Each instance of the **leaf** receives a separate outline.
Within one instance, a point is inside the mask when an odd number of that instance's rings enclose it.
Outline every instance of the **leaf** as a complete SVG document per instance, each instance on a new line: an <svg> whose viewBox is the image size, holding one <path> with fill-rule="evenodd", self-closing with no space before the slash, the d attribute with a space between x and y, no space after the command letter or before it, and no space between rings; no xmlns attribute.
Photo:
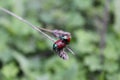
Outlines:
<svg viewBox="0 0 120 80"><path fill-rule="evenodd" d="M114 73L118 71L119 67L118 63L114 61L110 60L106 60L104 66L104 70L109 73Z"/></svg>
<svg viewBox="0 0 120 80"><path fill-rule="evenodd" d="M0 59L3 63L7 63L13 59L13 56L11 50L7 47L6 46L6 50L0 51Z"/></svg>
<svg viewBox="0 0 120 80"><path fill-rule="evenodd" d="M115 32L119 34L120 37L120 30L119 32L120 27L119 24L120 26L119 20L120 22L120 13L119 15L120 9L119 0L114 0L114 4L115 10L114 8L115 14L115 21L114 28Z"/></svg>
<svg viewBox="0 0 120 80"><path fill-rule="evenodd" d="M43 19L41 20L49 24L52 23L53 23L54 19L53 20L53 16L51 12L43 12L45 13L41 13L40 18L41 19Z"/></svg>
<svg viewBox="0 0 120 80"><path fill-rule="evenodd" d="M69 26L75 26L79 27L84 25L85 23L85 21L82 15L77 13L71 12L72 13L68 13L66 16L67 20L65 21L68 23L65 23Z"/></svg>
<svg viewBox="0 0 120 80"><path fill-rule="evenodd" d="M19 37L16 39L14 39L14 44L17 48L25 53L30 53L34 52L36 47L34 39L31 38L25 39L23 37ZM18 38L19 38L19 39L18 40Z"/></svg>
<svg viewBox="0 0 120 80"><path fill-rule="evenodd" d="M90 53L98 53L94 51L98 50L97 49L97 46L96 48L95 43L97 43L99 38L98 39L98 35L93 32L90 31L78 30L75 32L75 35L77 39L76 43L74 43L74 46L77 51L81 52L81 54L85 54L85 53L89 54Z"/></svg>
<svg viewBox="0 0 120 80"><path fill-rule="evenodd" d="M102 66L100 62L100 58L99 57L94 55L90 55L90 56L85 57L84 61L85 65L87 65L90 70L91 71L95 71L103 69L102 68Z"/></svg>
<svg viewBox="0 0 120 80"><path fill-rule="evenodd" d="M107 34L106 41L106 47L104 51L104 54L105 58L109 59L110 60L114 60L114 61L119 59L119 54L120 56L119 52L120 52L118 47L120 47L120 44L119 39L116 38L113 34L109 34L108 36ZM113 44L114 44L114 45L113 46Z"/></svg>
<svg viewBox="0 0 120 80"><path fill-rule="evenodd" d="M74 6L78 7L78 8L83 10L88 9L93 6L92 5L93 0L74 0L73 3L74 1Z"/></svg>
<svg viewBox="0 0 120 80"><path fill-rule="evenodd" d="M24 58L26 57L21 54L15 51L14 50L13 55L14 57L18 63L19 63L20 67L25 74L29 74L30 70L30 66L28 65L30 65L28 60L26 59L28 58Z"/></svg>
<svg viewBox="0 0 120 80"><path fill-rule="evenodd" d="M16 66L14 62L7 64L2 68L2 71L3 75L9 79L11 79L15 78L18 72L19 71L17 66Z"/></svg>
<svg viewBox="0 0 120 80"><path fill-rule="evenodd" d="M111 74L107 74L106 78L107 76L107 80L120 80L120 73L118 72L116 73Z"/></svg>

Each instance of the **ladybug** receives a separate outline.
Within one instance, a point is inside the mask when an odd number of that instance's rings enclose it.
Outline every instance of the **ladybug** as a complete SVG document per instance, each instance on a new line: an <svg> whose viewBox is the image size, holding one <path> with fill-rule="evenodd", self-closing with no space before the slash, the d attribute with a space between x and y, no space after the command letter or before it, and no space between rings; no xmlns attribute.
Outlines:
<svg viewBox="0 0 120 80"><path fill-rule="evenodd" d="M71 37L69 35L65 34L63 35L62 35L59 37L60 39L56 41L53 45L53 49L54 51L58 52L63 49L66 45L70 43Z"/></svg>
<svg viewBox="0 0 120 80"><path fill-rule="evenodd" d="M71 39L70 35L66 34L65 34L61 36L60 37L60 38L62 41L63 42L66 44L69 44L71 40Z"/></svg>
<svg viewBox="0 0 120 80"><path fill-rule="evenodd" d="M67 46L65 45L68 45L70 43L71 37L70 36L66 34L67 35L63 34L65 35L62 35L59 37L60 39L56 41L53 45L53 49L57 54L58 52L58 55L62 58L66 60L69 58L67 54L65 53L63 49Z"/></svg>
<svg viewBox="0 0 120 80"><path fill-rule="evenodd" d="M63 49L66 45L66 43L65 43L60 39L56 41L53 45L53 50L57 53L58 53L59 56L65 60L67 60L69 58L67 54L65 53Z"/></svg>
<svg viewBox="0 0 120 80"><path fill-rule="evenodd" d="M53 50L57 52L60 52L66 45L66 43L65 43L60 39L56 41L53 45Z"/></svg>

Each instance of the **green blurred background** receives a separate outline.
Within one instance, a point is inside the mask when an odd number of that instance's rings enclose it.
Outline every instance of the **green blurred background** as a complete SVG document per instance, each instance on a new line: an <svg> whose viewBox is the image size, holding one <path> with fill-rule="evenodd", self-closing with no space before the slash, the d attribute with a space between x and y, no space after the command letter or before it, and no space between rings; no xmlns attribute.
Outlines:
<svg viewBox="0 0 120 80"><path fill-rule="evenodd" d="M52 49L52 42L44 37L42 34L40 34L24 23L13 17L0 10L0 80L120 80L120 37L120 0L0 0L0 6L5 8L26 19L35 25L50 29L57 29L67 31L72 34L72 40L70 45L76 54L75 56L68 52L69 60L63 60L56 55Z"/></svg>

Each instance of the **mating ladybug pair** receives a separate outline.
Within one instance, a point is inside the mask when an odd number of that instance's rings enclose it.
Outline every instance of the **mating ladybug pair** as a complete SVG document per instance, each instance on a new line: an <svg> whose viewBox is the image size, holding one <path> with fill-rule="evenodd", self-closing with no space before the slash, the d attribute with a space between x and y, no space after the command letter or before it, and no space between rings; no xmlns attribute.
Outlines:
<svg viewBox="0 0 120 80"><path fill-rule="evenodd" d="M66 34L59 36L59 40L56 41L53 45L53 50L58 53L59 53L59 56L63 58L64 60L65 58L65 54L60 54L60 53L66 46L67 45L69 44L71 39L70 35Z"/></svg>

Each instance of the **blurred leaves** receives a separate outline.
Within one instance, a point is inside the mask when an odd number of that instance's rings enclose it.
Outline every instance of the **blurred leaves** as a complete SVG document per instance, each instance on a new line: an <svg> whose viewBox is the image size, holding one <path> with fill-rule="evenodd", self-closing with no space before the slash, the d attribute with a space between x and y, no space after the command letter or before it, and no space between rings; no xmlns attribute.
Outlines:
<svg viewBox="0 0 120 80"><path fill-rule="evenodd" d="M106 36L106 48L105 46L103 57L104 55L104 65L101 64L100 53L99 47L100 37L98 33L99 31L96 27L95 25L99 26L100 29L103 25L101 21L103 17L104 5L103 7L104 0L48 0L12 0L4 1L6 0L1 0L0 3L1 6L9 10L26 19L36 26L45 27L45 28L54 29L60 29L68 31L71 31L72 36L72 40L71 44L70 44L76 54L75 56L71 55L68 51L68 55L70 56L70 59L66 61L63 60L58 57L57 54L52 51L52 45L53 43L48 40L42 35L40 34L24 23L9 15L1 11L0 12L0 80L104 80L100 78L95 74L101 71L104 71L104 75L103 73L102 76L105 76L105 80L120 80L120 71L119 69L120 65L119 61L120 53L120 33L119 28L120 15L119 0L110 1L110 19ZM96 20L96 19L98 15L99 20Z"/></svg>
<svg viewBox="0 0 120 80"><path fill-rule="evenodd" d="M14 64L16 63L10 63L6 65L5 65L3 69L2 70L3 75L8 79L12 79L11 80L15 78L18 72L18 67Z"/></svg>
<svg viewBox="0 0 120 80"><path fill-rule="evenodd" d="M83 26L85 24L85 20L84 19L80 14L76 13L72 12L74 13L70 13L66 15L67 17L67 19L68 23L67 21L68 26L76 26L74 27L79 26Z"/></svg>
<svg viewBox="0 0 120 80"><path fill-rule="evenodd" d="M120 11L120 5L117 4L119 4L119 0L114 0L114 4L115 8L114 10L115 14L115 22L114 26L116 26L114 28L115 32L119 34L120 36L120 30L119 32L120 26L119 28L120 22L119 24L120 18L120 13L119 15Z"/></svg>
<svg viewBox="0 0 120 80"><path fill-rule="evenodd" d="M75 33L75 35L77 39L77 41L74 47L77 46L76 49L82 53L95 53L96 48L95 43L97 43L99 38L98 35L95 34L95 33L88 31L81 30L77 30Z"/></svg>
<svg viewBox="0 0 120 80"><path fill-rule="evenodd" d="M79 9L86 10L84 9L88 9L93 6L92 5L93 0L74 0L73 3L74 1L74 6L75 6Z"/></svg>
<svg viewBox="0 0 120 80"><path fill-rule="evenodd" d="M102 66L100 62L100 58L98 56L92 55L94 56L89 56L85 57L85 61L84 59L85 65L87 65L91 71L98 71L102 69Z"/></svg>

